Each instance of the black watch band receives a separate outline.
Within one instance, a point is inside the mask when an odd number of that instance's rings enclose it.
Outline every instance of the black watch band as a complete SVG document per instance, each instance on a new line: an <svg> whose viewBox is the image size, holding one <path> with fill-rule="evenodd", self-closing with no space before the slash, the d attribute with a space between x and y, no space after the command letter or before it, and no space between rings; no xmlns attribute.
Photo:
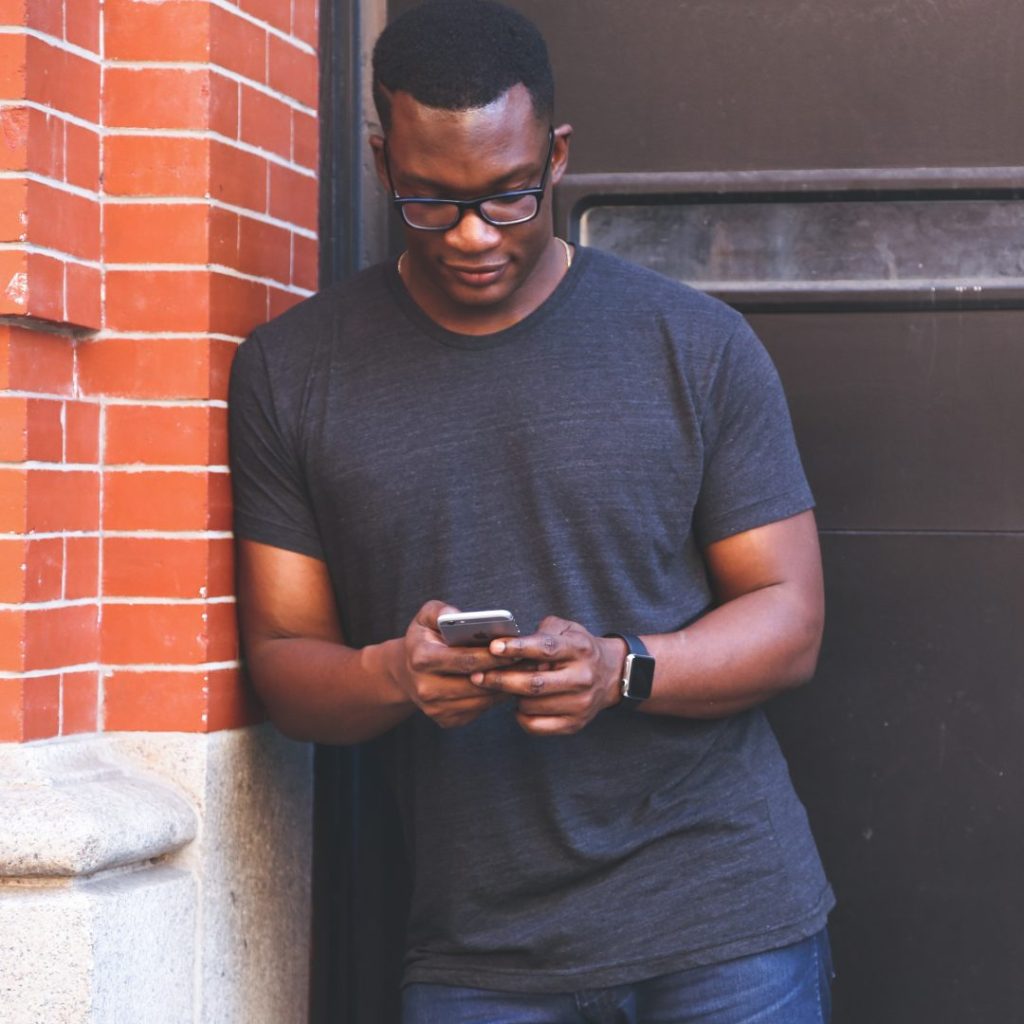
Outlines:
<svg viewBox="0 0 1024 1024"><path fill-rule="evenodd" d="M635 635L612 632L604 634L605 638L619 638L628 646L621 679L621 699L617 707L634 711L640 704L651 696L655 666L655 660L641 640Z"/></svg>

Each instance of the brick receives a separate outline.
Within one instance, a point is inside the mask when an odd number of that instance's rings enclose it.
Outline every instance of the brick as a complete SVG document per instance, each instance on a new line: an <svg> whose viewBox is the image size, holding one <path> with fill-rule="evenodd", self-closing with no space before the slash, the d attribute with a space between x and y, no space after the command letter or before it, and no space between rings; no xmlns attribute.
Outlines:
<svg viewBox="0 0 1024 1024"><path fill-rule="evenodd" d="M209 55L209 5L191 0L165 0L161 3L141 3L136 0L104 0L105 55L108 60L205 62Z"/></svg>
<svg viewBox="0 0 1024 1024"><path fill-rule="evenodd" d="M112 470L105 475L104 527L109 530L126 531L150 530L187 531L225 528L222 508L224 501L218 486L211 482L211 476L228 474L210 474L203 472L147 471L135 472Z"/></svg>
<svg viewBox="0 0 1024 1024"><path fill-rule="evenodd" d="M28 521L32 530L40 532L73 531L95 531L99 525L99 472L90 470L62 470L34 469L29 472L27 484Z"/></svg>
<svg viewBox="0 0 1024 1024"><path fill-rule="evenodd" d="M235 586L235 562L234 558L235 548L233 539L224 538L213 538L206 542L208 551L208 565L207 596L211 597L228 596L234 594Z"/></svg>
<svg viewBox="0 0 1024 1024"><path fill-rule="evenodd" d="M214 340L210 342L209 359L209 398L226 400L228 396L228 390L230 367L237 349L237 343L230 341Z"/></svg>
<svg viewBox="0 0 1024 1024"><path fill-rule="evenodd" d="M60 600L63 596L64 546L63 537L28 539L25 548L25 600L31 602L44 602Z"/></svg>
<svg viewBox="0 0 1024 1024"><path fill-rule="evenodd" d="M209 501L207 525L206 529L215 530L229 530L232 526L232 499L230 477L227 472L216 472L209 475L208 490Z"/></svg>
<svg viewBox="0 0 1024 1024"><path fill-rule="evenodd" d="M99 593L99 567L100 543L98 537L82 537L70 536L65 539L65 590L64 597L68 600L78 600L83 598L96 597Z"/></svg>
<svg viewBox="0 0 1024 1024"><path fill-rule="evenodd" d="M210 57L213 64L230 70L253 81L265 83L267 79L267 34L264 29L220 7L210 7Z"/></svg>
<svg viewBox="0 0 1024 1024"><path fill-rule="evenodd" d="M103 574L103 591L106 596L131 597L198 598L230 595L233 583L233 542L228 539L178 539L143 537L108 537L104 539Z"/></svg>
<svg viewBox="0 0 1024 1024"><path fill-rule="evenodd" d="M205 732L207 672L201 670L193 672L167 671L132 672L112 670L107 673L104 685L104 728L109 731L154 731Z"/></svg>
<svg viewBox="0 0 1024 1024"><path fill-rule="evenodd" d="M10 672L24 672L25 656L25 609L0 609L0 670Z"/></svg>
<svg viewBox="0 0 1024 1024"><path fill-rule="evenodd" d="M210 410L204 407L186 406L157 407L152 406L114 405L107 408L105 460L108 465L132 464L202 466L207 464L210 450Z"/></svg>
<svg viewBox="0 0 1024 1024"><path fill-rule="evenodd" d="M123 204L111 203L106 205L104 216L104 257L108 264L127 263L207 263L209 210L204 204Z"/></svg>
<svg viewBox="0 0 1024 1024"><path fill-rule="evenodd" d="M0 170L24 170L30 167L30 147L33 141L32 134L32 125L33 115L42 120L43 115L26 107L10 106L0 108ZM4 37L0 36L0 45Z"/></svg>
<svg viewBox="0 0 1024 1024"><path fill-rule="evenodd" d="M65 149L66 164L64 176L67 182L81 188L98 191L99 187L99 171L100 141L98 132L68 122L65 127L66 134Z"/></svg>
<svg viewBox="0 0 1024 1024"><path fill-rule="evenodd" d="M64 0L30 0L27 7L27 18L25 23L30 27L58 38L63 38L63 14Z"/></svg>
<svg viewBox="0 0 1024 1024"><path fill-rule="evenodd" d="M319 67L316 55L307 52L276 36L270 36L269 41L268 56L269 84L273 90L289 96L309 107L316 108L318 100L318 79Z"/></svg>
<svg viewBox="0 0 1024 1024"><path fill-rule="evenodd" d="M135 69L114 67L107 68L104 86L103 105L105 124L112 127L195 130L208 127L210 90L209 72L202 70L190 70L175 68L155 68Z"/></svg>
<svg viewBox="0 0 1024 1024"><path fill-rule="evenodd" d="M67 161L66 150L67 124L64 119L53 114L34 109L30 111L27 168L36 174L57 180L63 180L66 176Z"/></svg>
<svg viewBox="0 0 1024 1024"><path fill-rule="evenodd" d="M98 721L98 687L99 677L96 669L84 672L63 673L61 677L62 707L61 735L69 735L96 731Z"/></svg>
<svg viewBox="0 0 1024 1024"><path fill-rule="evenodd" d="M97 464L99 459L100 411L99 404L76 401L67 403L65 407L65 459L69 464Z"/></svg>
<svg viewBox="0 0 1024 1024"><path fill-rule="evenodd" d="M291 29L291 4L285 0L237 0L240 9L256 18L269 24L283 32L288 33Z"/></svg>
<svg viewBox="0 0 1024 1024"><path fill-rule="evenodd" d="M240 262L240 218L238 214L220 207L212 207L210 211L209 232L209 259L212 264L217 264L237 269Z"/></svg>
<svg viewBox="0 0 1024 1024"><path fill-rule="evenodd" d="M291 279L292 283L300 287L312 290L317 288L319 269L319 248L317 240L304 236L292 234L292 272Z"/></svg>
<svg viewBox="0 0 1024 1024"><path fill-rule="evenodd" d="M105 664L123 665L160 663L177 664L198 664L207 660L209 607L216 607L203 604L150 604L126 605L109 603L105 606L102 627L102 659Z"/></svg>
<svg viewBox="0 0 1024 1024"><path fill-rule="evenodd" d="M258 723L266 718L266 714L255 693L236 668L210 672L208 684L208 709L206 725L208 731L240 728Z"/></svg>
<svg viewBox="0 0 1024 1024"><path fill-rule="evenodd" d="M267 163L259 156L213 139L210 143L210 169L209 188L211 197L229 204L262 213L267 210Z"/></svg>
<svg viewBox="0 0 1024 1024"><path fill-rule="evenodd" d="M33 399L28 401L26 422L27 434L26 456L30 461L38 462L61 463L63 459L63 402L56 400Z"/></svg>
<svg viewBox="0 0 1024 1024"><path fill-rule="evenodd" d="M273 164L270 168L270 180L269 211L274 218L311 230L316 230L319 216L319 201L318 186L316 178L304 176L289 168Z"/></svg>
<svg viewBox="0 0 1024 1024"><path fill-rule="evenodd" d="M0 395L0 462L21 462L27 458L29 449L28 438L28 403L26 398Z"/></svg>
<svg viewBox="0 0 1024 1024"><path fill-rule="evenodd" d="M64 252L82 259L98 261L100 257L100 208L98 202L39 182L31 181L28 188L29 236L32 243L39 246Z"/></svg>
<svg viewBox="0 0 1024 1024"><path fill-rule="evenodd" d="M0 315L4 314L23 315L29 310L28 254L22 251L0 251Z"/></svg>
<svg viewBox="0 0 1024 1024"><path fill-rule="evenodd" d="M27 210L28 182L21 177L11 179L0 179L0 242L13 242L24 241L27 237Z"/></svg>
<svg viewBox="0 0 1024 1024"><path fill-rule="evenodd" d="M23 537L0 537L0 603L17 604L26 600L26 583L28 551L29 541Z"/></svg>
<svg viewBox="0 0 1024 1024"><path fill-rule="evenodd" d="M23 738L23 679L0 679L0 743L9 742L21 742Z"/></svg>
<svg viewBox="0 0 1024 1024"><path fill-rule="evenodd" d="M291 108L279 100L244 84L241 89L241 139L252 145L272 152L286 159L290 157L292 142Z"/></svg>
<svg viewBox="0 0 1024 1024"><path fill-rule="evenodd" d="M206 652L207 660L214 662L225 662L237 659L239 651L236 607L234 602L211 604L207 606L207 648Z"/></svg>
<svg viewBox="0 0 1024 1024"><path fill-rule="evenodd" d="M293 0L292 7L292 25L291 34L307 44L315 47L319 44L318 31L318 13L319 5L317 0Z"/></svg>
<svg viewBox="0 0 1024 1024"><path fill-rule="evenodd" d="M205 332L210 322L210 303L208 274L204 271L168 271L150 270L128 271L108 270L106 277L106 319L108 328L122 331L171 332Z"/></svg>
<svg viewBox="0 0 1024 1024"><path fill-rule="evenodd" d="M232 335L241 338L247 335L257 326L267 320L268 297L267 286L262 283L214 272L210 279L210 329L212 333Z"/></svg>
<svg viewBox="0 0 1024 1024"><path fill-rule="evenodd" d="M70 394L73 388L74 366L74 349L69 338L44 332L0 325L0 352L6 349L6 359L0 358L0 366L7 365L7 377L0 385L11 389L62 394Z"/></svg>
<svg viewBox="0 0 1024 1024"><path fill-rule="evenodd" d="M319 120L301 111L292 110L292 133L293 139L292 162L315 171L319 163Z"/></svg>
<svg viewBox="0 0 1024 1024"><path fill-rule="evenodd" d="M276 280L285 284L289 281L291 261L289 232L281 227L251 218L242 217L240 223L238 268L245 273Z"/></svg>
<svg viewBox="0 0 1024 1024"><path fill-rule="evenodd" d="M303 296L281 289L269 288L268 319L279 316L303 300Z"/></svg>
<svg viewBox="0 0 1024 1024"><path fill-rule="evenodd" d="M197 398L222 397L219 390L216 396L211 391L211 342L204 338L173 339L117 338L100 340L90 340L82 344L79 351L79 383L83 394L143 398ZM218 367L217 378L222 375Z"/></svg>
<svg viewBox="0 0 1024 1024"><path fill-rule="evenodd" d="M27 254L28 312L35 317L60 322L64 320L65 305L64 300L65 266L63 262L50 256L31 251Z"/></svg>
<svg viewBox="0 0 1024 1024"><path fill-rule="evenodd" d="M26 670L51 669L93 663L98 660L99 610L96 605L74 605L26 611Z"/></svg>
<svg viewBox="0 0 1024 1024"><path fill-rule="evenodd" d="M242 87L237 81L213 72L210 76L210 93L209 126L212 131L231 139L237 139L239 135L239 122L240 92Z"/></svg>
<svg viewBox="0 0 1024 1024"><path fill-rule="evenodd" d="M65 39L75 45L95 53L100 53L100 0L65 0Z"/></svg>
<svg viewBox="0 0 1024 1024"><path fill-rule="evenodd" d="M26 24L28 14L26 8L27 0L0 0L0 25L17 26Z"/></svg>
<svg viewBox="0 0 1024 1024"><path fill-rule="evenodd" d="M84 120L95 123L99 122L100 68L98 63L64 50L58 49L35 37L27 37L26 48L28 97L43 105L72 114Z"/></svg>
<svg viewBox="0 0 1024 1024"><path fill-rule="evenodd" d="M98 268L70 262L65 265L66 293L66 303L64 319L69 324L98 330L102 325L102 271Z"/></svg>
<svg viewBox="0 0 1024 1024"><path fill-rule="evenodd" d="M104 141L104 190L110 195L156 196L165 197L206 196L210 172L209 140L155 136L108 136Z"/></svg>
<svg viewBox="0 0 1024 1024"><path fill-rule="evenodd" d="M24 682L23 741L46 739L57 736L59 732L60 694L60 675L25 678Z"/></svg>
<svg viewBox="0 0 1024 1024"><path fill-rule="evenodd" d="M209 429L207 458L209 466L227 467L228 459L228 422L227 409L217 407L208 409L209 417Z"/></svg>
<svg viewBox="0 0 1024 1024"><path fill-rule="evenodd" d="M25 99L27 90L26 74L27 54L27 35L12 33L10 34L0 34L0 99Z"/></svg>

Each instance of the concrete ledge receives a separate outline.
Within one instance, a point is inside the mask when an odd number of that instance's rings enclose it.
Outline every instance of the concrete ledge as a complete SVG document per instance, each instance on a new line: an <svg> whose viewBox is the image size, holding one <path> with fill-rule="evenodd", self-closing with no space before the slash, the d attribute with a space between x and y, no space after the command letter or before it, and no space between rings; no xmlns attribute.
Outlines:
<svg viewBox="0 0 1024 1024"><path fill-rule="evenodd" d="M63 743L4 745L0 749L0 878L67 878L84 876L161 857L185 846L197 835L197 814L183 796L168 785L109 756L95 743L68 741Z"/></svg>

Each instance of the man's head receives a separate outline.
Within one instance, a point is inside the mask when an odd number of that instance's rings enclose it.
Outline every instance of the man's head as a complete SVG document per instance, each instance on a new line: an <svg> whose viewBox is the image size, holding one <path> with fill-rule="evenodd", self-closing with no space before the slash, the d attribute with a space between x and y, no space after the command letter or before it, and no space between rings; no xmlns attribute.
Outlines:
<svg viewBox="0 0 1024 1024"><path fill-rule="evenodd" d="M565 271L564 253L554 240L550 190L565 170L571 126L552 127L553 84L546 47L538 30L523 16L491 0L429 0L398 18L381 36L373 53L375 94L385 135L370 136L380 180L401 208L406 228L407 257L402 271L405 284L419 305L436 321L467 333L487 333L520 320L546 299ZM506 193L543 193L543 199L511 201ZM432 207L415 200L461 200ZM500 223L518 218L525 209L521 223Z"/></svg>
<svg viewBox="0 0 1024 1024"><path fill-rule="evenodd" d="M537 118L546 123L553 118L554 82L546 45L538 29L521 14L492 0L430 0L406 12L383 31L376 44L373 56L373 96L384 133L391 130L391 94L402 90L427 107L457 111L487 106L516 84L522 84L528 90Z"/></svg>

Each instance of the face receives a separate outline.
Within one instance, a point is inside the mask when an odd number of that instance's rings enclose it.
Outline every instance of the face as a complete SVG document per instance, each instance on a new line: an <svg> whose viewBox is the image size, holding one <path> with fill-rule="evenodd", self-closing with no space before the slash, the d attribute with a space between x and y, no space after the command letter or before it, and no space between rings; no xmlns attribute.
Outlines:
<svg viewBox="0 0 1024 1024"><path fill-rule="evenodd" d="M406 283L417 302L437 321L462 330L496 329L526 316L550 294L564 271L564 259L553 241L550 190L565 170L570 126L556 128L547 185L538 216L524 224L500 227L487 223L475 211L466 210L458 224L445 231L423 231L406 226ZM463 111L446 111L423 106L403 91L392 95L392 123L387 139L387 159L394 188L401 197L469 199L501 192L538 187L544 175L544 160L550 143L549 125L536 116L527 88L518 84L486 107ZM389 188L382 137L371 138L382 182Z"/></svg>

